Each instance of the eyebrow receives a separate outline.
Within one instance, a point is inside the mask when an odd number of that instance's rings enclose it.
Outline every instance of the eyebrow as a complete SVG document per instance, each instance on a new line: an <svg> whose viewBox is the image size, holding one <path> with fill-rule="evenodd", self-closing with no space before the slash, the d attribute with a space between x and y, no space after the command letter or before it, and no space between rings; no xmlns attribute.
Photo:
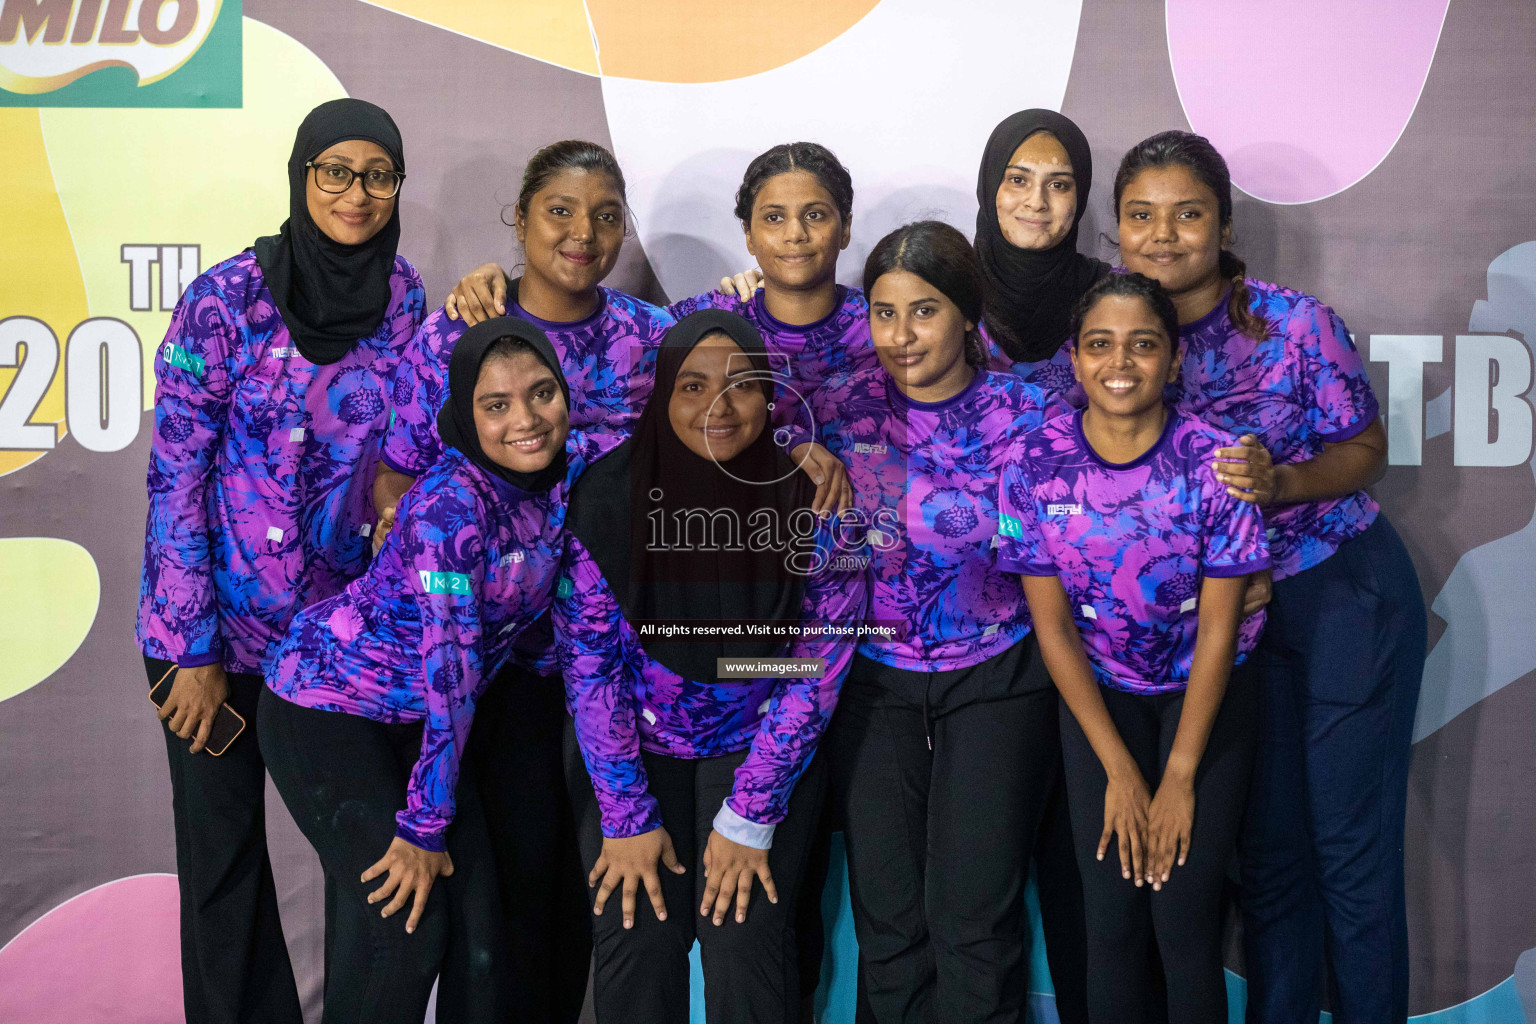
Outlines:
<svg viewBox="0 0 1536 1024"><path fill-rule="evenodd" d="M559 194L547 197L546 202L562 202L568 204L579 204L583 201L578 197L566 194ZM600 200L592 204L595 209L606 205L623 206L619 200L609 197Z"/></svg>
<svg viewBox="0 0 1536 1024"><path fill-rule="evenodd" d="M474 400L481 403L495 399L504 399L508 397L508 392L499 391L497 392L489 392L476 395Z"/></svg>
<svg viewBox="0 0 1536 1024"><path fill-rule="evenodd" d="M1190 198L1177 201L1171 205L1177 206L1196 205L1208 205L1208 201L1200 198ZM1124 201L1124 205L1136 205L1149 206L1154 205L1150 200L1136 199L1129 199Z"/></svg>
<svg viewBox="0 0 1536 1024"><path fill-rule="evenodd" d="M336 163L354 170L393 169L392 161L386 156L378 156L370 157L363 161L361 167L356 166L352 158L340 154L315 160L316 164L331 163Z"/></svg>
<svg viewBox="0 0 1536 1024"><path fill-rule="evenodd" d="M708 376L702 372L694 370L681 370L678 375L679 379L686 377L703 381L708 381Z"/></svg>
<svg viewBox="0 0 1536 1024"><path fill-rule="evenodd" d="M1069 168L1053 171L1044 171L1048 176L1057 177L1066 177L1075 178L1075 173ZM1009 164L1004 170L1019 170L1033 173L1037 169L1027 164Z"/></svg>
<svg viewBox="0 0 1536 1024"><path fill-rule="evenodd" d="M1132 329L1129 333L1131 337L1148 336L1160 338L1166 337L1164 332L1151 328L1140 327ZM1106 327L1097 327L1081 333L1080 338L1085 338L1098 335L1109 335L1113 336L1114 332L1112 328Z"/></svg>

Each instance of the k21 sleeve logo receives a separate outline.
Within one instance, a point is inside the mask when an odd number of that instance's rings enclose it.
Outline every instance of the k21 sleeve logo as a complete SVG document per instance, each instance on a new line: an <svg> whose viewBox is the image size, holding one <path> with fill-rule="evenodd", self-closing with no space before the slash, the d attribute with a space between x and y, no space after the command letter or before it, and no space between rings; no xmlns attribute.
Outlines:
<svg viewBox="0 0 1536 1024"><path fill-rule="evenodd" d="M241 0L0 0L0 106L21 107L64 106L111 107L241 107L242 49Z"/></svg>

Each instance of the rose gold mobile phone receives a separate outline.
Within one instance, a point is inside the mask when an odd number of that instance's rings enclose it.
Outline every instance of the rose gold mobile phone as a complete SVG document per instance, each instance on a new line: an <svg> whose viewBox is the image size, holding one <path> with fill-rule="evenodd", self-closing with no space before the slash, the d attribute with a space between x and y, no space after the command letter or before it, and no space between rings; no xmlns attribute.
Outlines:
<svg viewBox="0 0 1536 1024"><path fill-rule="evenodd" d="M219 708L203 752L216 757L223 754L245 728L245 719L224 702ZM162 707L172 687L177 666L173 664L149 692L149 699L157 708Z"/></svg>

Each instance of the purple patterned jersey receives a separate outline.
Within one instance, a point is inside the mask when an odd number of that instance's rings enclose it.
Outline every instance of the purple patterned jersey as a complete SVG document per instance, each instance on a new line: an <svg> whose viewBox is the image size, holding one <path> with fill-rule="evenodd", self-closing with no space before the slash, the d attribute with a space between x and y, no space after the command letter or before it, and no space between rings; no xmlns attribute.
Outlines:
<svg viewBox="0 0 1536 1024"><path fill-rule="evenodd" d="M768 313L761 288L745 303L734 296L711 291L673 304L667 309L677 320L700 309L713 308L731 311L750 321L761 333L776 374L788 379L780 384L770 419L775 427L788 429L783 446L787 452L807 440L821 440L815 423L812 405L815 395L830 378L879 366L870 335L868 306L863 290L839 285L834 309L824 318L812 324L796 326L783 323Z"/></svg>
<svg viewBox="0 0 1536 1024"><path fill-rule="evenodd" d="M444 850L444 833L452 819L459 763L479 695L511 652L517 637L547 611L563 552L566 505L570 486L589 462L617 444L617 439L572 432L567 442L568 470L565 481L544 493L529 494L477 467L452 448L402 497L394 526L369 571L340 593L298 614L268 676L268 686L278 695L298 705L391 723L424 722L422 750L408 783L407 807L397 815L397 835L426 850Z"/></svg>
<svg viewBox="0 0 1536 1024"><path fill-rule="evenodd" d="M664 310L616 290L601 288L603 305L587 319L566 324L539 320L512 302L508 314L531 322L545 331L559 356L571 397L570 422L573 429L607 433L628 432L653 387L656 350L673 320ZM448 364L454 344L467 328L463 320L449 320L443 307L430 314L406 350L392 382L393 416L384 440L383 457L388 466L409 475L420 475L442 454L435 421L446 395Z"/></svg>
<svg viewBox="0 0 1536 1024"><path fill-rule="evenodd" d="M1225 301L1180 332L1185 351L1177 392L1180 409L1235 435L1255 434L1277 465L1308 461L1321 453L1325 443L1344 441L1359 434L1377 418L1378 406L1362 360L1341 318L1315 297L1249 279L1254 311L1270 323L1270 333L1259 342L1242 335L1231 323ZM1362 533L1375 519L1379 505L1363 490L1342 498L1269 507L1265 512L1276 579L1284 579L1322 562L1346 541Z"/></svg>
<svg viewBox="0 0 1536 1024"><path fill-rule="evenodd" d="M231 672L260 673L299 608L337 593L369 565L374 514L371 489L389 409L387 383L423 315L424 289L415 268L398 256L390 282L389 308L380 327L334 364L317 366L299 354L275 306L253 252L248 250L200 274L179 301L154 365L157 389L147 486L149 502L136 638L144 653L188 667L218 663Z"/></svg>
<svg viewBox="0 0 1536 1024"><path fill-rule="evenodd" d="M1075 377L1071 361L1075 338L1068 337L1050 358L1031 362L1016 362L1007 355L990 335L984 323L979 326L981 338L987 352L989 369L1018 376L1041 389L1050 402L1046 417L1051 418L1085 404L1085 397Z"/></svg>
<svg viewBox="0 0 1536 1024"><path fill-rule="evenodd" d="M1215 478L1210 463L1216 448L1235 444L1235 438L1190 416L1171 412L1158 442L1138 459L1120 465L1104 461L1082 434L1082 411L1056 417L1027 439L1022 458L1004 468L1000 484L998 564L1023 575L1060 577L1098 682L1113 689L1144 694L1180 691L1187 685L1195 643L1201 577L1237 577L1268 567L1269 558L1262 516L1256 506L1233 498ZM1244 621L1239 630L1238 663L1256 646L1264 619L1262 611Z"/></svg>
<svg viewBox="0 0 1536 1024"><path fill-rule="evenodd" d="M749 679L703 682L684 679L647 656L633 627L624 617L607 579L578 539L568 540L565 569L553 610L557 644L578 741L597 796L604 836L615 838L639 835L662 825L657 802L647 791L641 750L689 760L718 756L751 747L735 774L733 789L715 819L715 827L734 841L763 849L771 844L773 825L783 819L794 785L809 762L830 717L855 648L850 637L808 636L789 644L784 656L827 661L822 678ZM820 571L806 580L802 602L803 624L854 624L864 619L867 595L864 558L845 557L828 560ZM832 526L823 524L817 550L829 552Z"/></svg>
<svg viewBox="0 0 1536 1024"><path fill-rule="evenodd" d="M858 651L877 662L904 670L943 671L974 666L1002 652L1025 637L1030 629L1019 580L996 567L993 546L997 531L996 491L1000 470L1014 458L1025 434L1041 424L1046 397L1040 389L1010 374L979 370L963 392L942 403L919 403L905 397L882 367L834 379L818 393L815 410L826 446L848 466L856 505L870 529L872 619L903 624L904 635L892 640L864 639Z"/></svg>

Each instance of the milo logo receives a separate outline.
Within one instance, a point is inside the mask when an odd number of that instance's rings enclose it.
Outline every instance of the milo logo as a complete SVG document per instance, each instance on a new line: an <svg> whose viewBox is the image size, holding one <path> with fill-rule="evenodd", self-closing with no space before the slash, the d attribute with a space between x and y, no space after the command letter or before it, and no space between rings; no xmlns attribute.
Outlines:
<svg viewBox="0 0 1536 1024"><path fill-rule="evenodd" d="M0 106L185 107L237 107L241 105L241 0L0 0Z"/></svg>

